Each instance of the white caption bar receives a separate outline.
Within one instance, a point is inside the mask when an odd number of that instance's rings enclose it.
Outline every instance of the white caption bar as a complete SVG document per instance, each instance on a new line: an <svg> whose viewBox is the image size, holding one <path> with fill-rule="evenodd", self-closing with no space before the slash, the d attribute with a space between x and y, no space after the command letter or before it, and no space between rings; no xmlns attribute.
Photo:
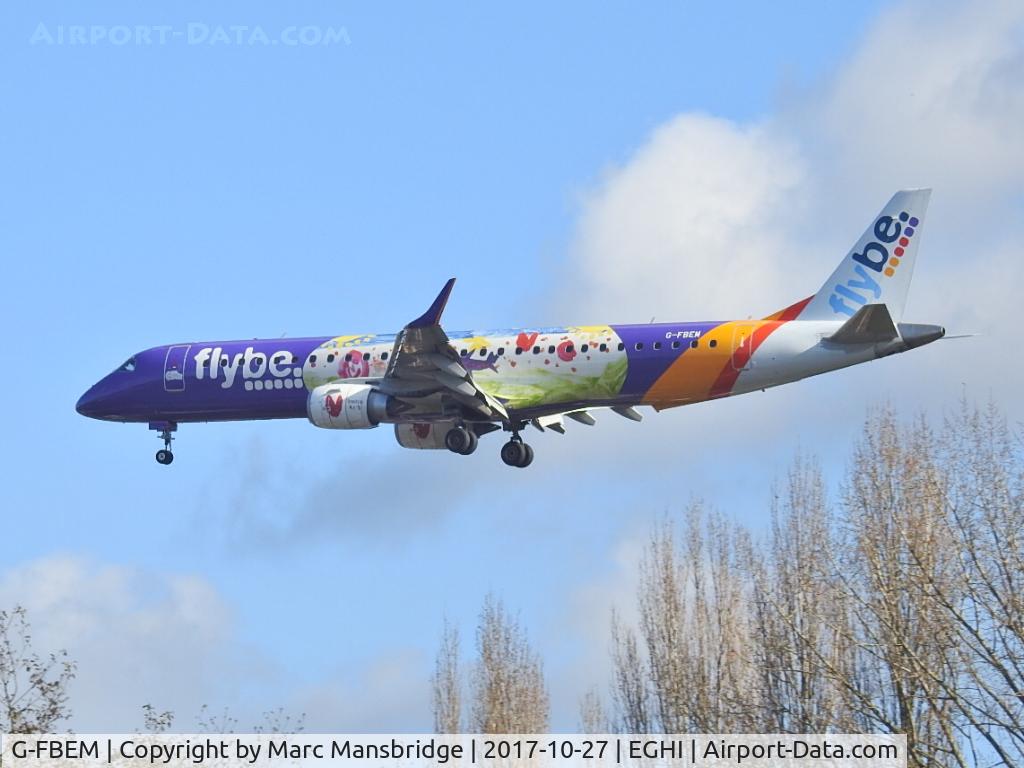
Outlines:
<svg viewBox="0 0 1024 768"><path fill-rule="evenodd" d="M220 768L277 768L285 766L309 766L319 768L626 768L683 768L687 766L746 766L753 768L796 766L842 768L907 768L905 735L808 734L804 735L684 735L660 736L629 734L583 735L472 735L434 736L418 734L366 735L257 734L111 735L3 734L0 755L2 768L99 768L104 765L131 768L216 766Z"/></svg>

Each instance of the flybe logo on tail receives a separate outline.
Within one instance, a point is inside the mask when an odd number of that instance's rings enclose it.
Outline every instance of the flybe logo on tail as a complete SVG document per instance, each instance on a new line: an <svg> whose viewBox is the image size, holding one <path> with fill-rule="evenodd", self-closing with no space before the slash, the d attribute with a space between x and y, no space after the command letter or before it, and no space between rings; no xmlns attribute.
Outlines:
<svg viewBox="0 0 1024 768"><path fill-rule="evenodd" d="M882 289L877 276L893 277L920 221L903 210L896 218L885 214L875 221L872 231L875 239L869 240L860 252L854 252L851 257L856 264L854 268L855 276L842 284L835 286L829 298L829 304L835 312L853 316L859 308L872 300L881 299Z"/></svg>

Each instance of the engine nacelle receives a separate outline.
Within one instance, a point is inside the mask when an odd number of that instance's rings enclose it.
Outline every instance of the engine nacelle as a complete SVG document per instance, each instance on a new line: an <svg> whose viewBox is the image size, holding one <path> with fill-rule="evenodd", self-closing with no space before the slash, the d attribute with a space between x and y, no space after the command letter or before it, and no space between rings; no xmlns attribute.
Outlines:
<svg viewBox="0 0 1024 768"><path fill-rule="evenodd" d="M395 438L402 447L413 449L445 449L445 434L455 425L451 421L431 423L399 423L395 425Z"/></svg>
<svg viewBox="0 0 1024 768"><path fill-rule="evenodd" d="M330 429L366 429L376 427L379 423L388 419L393 400L390 396L375 390L371 385L339 383L322 384L310 393L307 403L307 412L309 420L318 427Z"/></svg>

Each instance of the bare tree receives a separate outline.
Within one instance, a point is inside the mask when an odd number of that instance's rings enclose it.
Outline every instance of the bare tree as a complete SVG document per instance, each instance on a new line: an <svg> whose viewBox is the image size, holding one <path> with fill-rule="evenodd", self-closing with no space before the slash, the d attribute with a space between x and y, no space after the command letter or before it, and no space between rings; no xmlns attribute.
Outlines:
<svg viewBox="0 0 1024 768"><path fill-rule="evenodd" d="M861 729L906 733L911 765L968 765L969 757L961 750L960 723L951 702L965 693L960 688L962 665L956 649L956 633L948 614L932 599L936 588L960 603L955 572L957 549L944 525L946 478L935 458L935 436L922 419L906 432L900 429L891 411L885 410L870 418L853 458L844 494L843 543L836 570L853 616L849 640L856 659L857 677L846 682Z"/></svg>
<svg viewBox="0 0 1024 768"><path fill-rule="evenodd" d="M622 624L617 613L613 611L612 618L612 647L614 671L612 698L617 711L616 730L627 733L649 733L653 726L651 715L651 697L648 685L648 672L641 654L636 634L633 629Z"/></svg>
<svg viewBox="0 0 1024 768"><path fill-rule="evenodd" d="M610 732L610 727L608 717L605 711L601 695L596 688L591 688L580 699L580 715L579 732L589 734L602 734Z"/></svg>
<svg viewBox="0 0 1024 768"><path fill-rule="evenodd" d="M540 658L531 648L525 632L514 617L510 616L499 599L489 594L485 599L477 632L478 659L474 671L473 699L471 705L471 722L475 731L481 733L541 733L548 729L549 699Z"/></svg>
<svg viewBox="0 0 1024 768"><path fill-rule="evenodd" d="M468 711L470 729L482 733L540 733L548 730L549 700L540 657L531 648L525 631L492 594L485 598L476 633L477 658L471 669ZM446 621L432 681L435 730L440 733L453 733L459 730L463 708L462 677L460 670L460 644L457 630Z"/></svg>
<svg viewBox="0 0 1024 768"><path fill-rule="evenodd" d="M943 538L954 546L957 556L950 562L951 575L944 580L934 579L926 567L922 567L923 591L947 616L955 632L955 648L963 679L954 696L950 685L942 688L960 717L971 745L992 754L1007 765L1024 765L1024 460L1019 439L1015 439L994 404L982 411L962 401L957 412L947 420L938 449L946 490ZM915 563L928 564L914 552Z"/></svg>
<svg viewBox="0 0 1024 768"><path fill-rule="evenodd" d="M614 699L618 709L618 726L632 732L658 730L666 733L748 731L755 721L749 698L757 680L749 651L750 623L745 586L735 544L738 533L720 514L709 513L696 501L687 509L682 537L678 542L672 524L666 521L654 531L641 564L638 599L642 647L633 631L613 620Z"/></svg>
<svg viewBox="0 0 1024 768"><path fill-rule="evenodd" d="M815 462L797 458L781 491L773 494L770 530L756 537L693 503L685 514L680 537L667 522L655 529L640 567L639 627L627 627L613 614L612 634L614 726L624 730L755 732L877 731L907 734L910 765L974 766L988 762L1024 766L1024 450L995 407L980 411L963 404L938 433L922 418L902 426L887 408L870 415L853 453L836 512L828 504L822 475Z"/></svg>
<svg viewBox="0 0 1024 768"><path fill-rule="evenodd" d="M442 632L441 646L437 656L432 684L434 721L435 732L452 734L460 732L462 709L462 688L459 663L459 637L458 630L446 620Z"/></svg>
<svg viewBox="0 0 1024 768"><path fill-rule="evenodd" d="M75 663L69 660L67 652L62 650L42 657L33 649L30 625L24 608L16 607L10 611L0 611L0 732L19 733L41 733L53 731L58 724L70 716L67 689L75 674Z"/></svg>
<svg viewBox="0 0 1024 768"><path fill-rule="evenodd" d="M848 618L842 593L837 590L830 569L835 556L834 520L827 501L824 481L817 463L798 455L791 466L784 489L773 492L770 530L766 543L754 544L748 536L740 536L740 545L750 578L750 607L753 632L751 651L759 682L757 695L750 700L761 702L765 710L754 720L761 729L786 733L822 732L830 728L853 730L851 713L840 681L848 677Z"/></svg>
<svg viewBox="0 0 1024 768"><path fill-rule="evenodd" d="M161 734L170 732L172 728L175 717L174 712L170 710L161 711L156 709L152 704L148 703L142 706L143 714L144 732L152 734Z"/></svg>

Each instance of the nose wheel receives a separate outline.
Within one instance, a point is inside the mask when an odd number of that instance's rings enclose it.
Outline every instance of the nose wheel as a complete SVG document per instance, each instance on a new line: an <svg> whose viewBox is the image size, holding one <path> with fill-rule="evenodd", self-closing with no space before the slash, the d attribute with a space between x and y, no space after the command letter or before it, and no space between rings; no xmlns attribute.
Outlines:
<svg viewBox="0 0 1024 768"><path fill-rule="evenodd" d="M164 448L156 452L155 457L157 462L162 465L169 465L173 462L174 456L171 450L171 444L173 440L173 432L175 432L177 427L176 423L170 422L157 422L150 424L150 429L159 431L159 437L164 441Z"/></svg>
<svg viewBox="0 0 1024 768"><path fill-rule="evenodd" d="M532 448L521 439L518 435L514 435L501 449L501 458L506 465L520 468L524 468L528 466L532 463L534 456L534 452Z"/></svg>

